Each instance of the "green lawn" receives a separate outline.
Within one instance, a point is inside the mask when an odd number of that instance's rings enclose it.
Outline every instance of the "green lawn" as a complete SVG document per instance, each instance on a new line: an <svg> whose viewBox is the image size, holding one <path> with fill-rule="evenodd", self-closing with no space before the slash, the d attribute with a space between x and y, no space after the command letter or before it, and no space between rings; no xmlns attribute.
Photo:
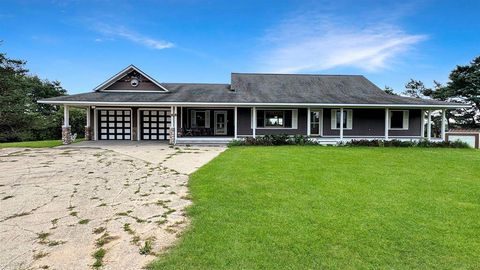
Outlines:
<svg viewBox="0 0 480 270"><path fill-rule="evenodd" d="M194 205L187 211L193 223L177 245L150 266L154 269L425 269L480 269L480 152L472 149L432 149L304 147L287 146L283 147L233 147L192 175L190 185Z"/></svg>
<svg viewBox="0 0 480 270"><path fill-rule="evenodd" d="M58 146L63 145L62 140L45 140L43 141L32 141L18 142L4 143L0 143L0 148L11 148L15 147L22 148L46 148ZM82 138L78 139L78 137L74 143L79 142L85 140Z"/></svg>

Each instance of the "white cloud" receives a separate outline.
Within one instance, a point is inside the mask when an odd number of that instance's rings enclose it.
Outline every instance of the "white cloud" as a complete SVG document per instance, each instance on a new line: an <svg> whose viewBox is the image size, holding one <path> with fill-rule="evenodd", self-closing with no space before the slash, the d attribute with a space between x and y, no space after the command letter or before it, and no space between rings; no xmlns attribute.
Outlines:
<svg viewBox="0 0 480 270"><path fill-rule="evenodd" d="M127 27L121 26L113 27L106 24L100 23L95 25L95 30L108 36L113 37L117 37L122 38L141 45L151 48L160 50L174 47L174 43L149 37L137 32L131 30L126 28ZM101 41L102 39L95 40Z"/></svg>
<svg viewBox="0 0 480 270"><path fill-rule="evenodd" d="M363 22L347 21L343 20L341 24L334 22L340 18L325 16L314 16L310 13L297 16L282 23L278 26L268 31L264 40L269 49L264 51L258 60L259 64L264 71L284 73L307 71L318 71L341 67L354 67L370 71L388 68L390 64L400 56L411 49L415 45L428 37L424 35L416 35L408 34L398 27L391 24L379 23L360 26L355 26Z"/></svg>

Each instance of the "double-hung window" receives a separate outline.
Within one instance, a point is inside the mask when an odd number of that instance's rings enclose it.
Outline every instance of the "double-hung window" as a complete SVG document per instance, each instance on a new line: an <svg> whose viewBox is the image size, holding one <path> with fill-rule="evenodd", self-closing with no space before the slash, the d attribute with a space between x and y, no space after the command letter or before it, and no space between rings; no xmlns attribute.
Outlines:
<svg viewBox="0 0 480 270"><path fill-rule="evenodd" d="M390 110L389 113L390 114L389 129L396 130L407 130L409 126L409 111L407 110Z"/></svg>
<svg viewBox="0 0 480 270"><path fill-rule="evenodd" d="M341 110L339 109L332 109L331 112L331 129L336 130L336 129L340 129L341 123ZM343 129L352 129L353 125L353 111L350 109L344 109L343 112Z"/></svg>

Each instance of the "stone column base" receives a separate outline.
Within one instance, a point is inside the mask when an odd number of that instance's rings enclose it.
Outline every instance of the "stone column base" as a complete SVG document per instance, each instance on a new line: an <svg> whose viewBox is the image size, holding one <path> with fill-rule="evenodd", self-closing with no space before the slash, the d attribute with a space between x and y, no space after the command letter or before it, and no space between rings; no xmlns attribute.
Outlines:
<svg viewBox="0 0 480 270"><path fill-rule="evenodd" d="M71 128L70 126L63 126L62 129L62 140L64 145L70 144L72 143Z"/></svg>
<svg viewBox="0 0 480 270"><path fill-rule="evenodd" d="M93 131L91 127L87 126L85 126L85 140L90 141L88 140L93 140Z"/></svg>

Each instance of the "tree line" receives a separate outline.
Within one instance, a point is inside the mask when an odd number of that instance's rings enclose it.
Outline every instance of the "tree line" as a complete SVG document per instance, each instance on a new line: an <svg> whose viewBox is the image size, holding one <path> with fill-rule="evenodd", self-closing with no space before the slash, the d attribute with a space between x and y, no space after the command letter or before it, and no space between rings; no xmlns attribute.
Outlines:
<svg viewBox="0 0 480 270"><path fill-rule="evenodd" d="M61 127L63 120L63 111L61 106L57 106L37 103L38 100L51 97L66 95L67 91L61 86L60 82L41 79L37 76L29 74L25 60L9 59L5 53L0 53L0 142L25 141L36 140L61 139ZM85 112L83 109L72 109L70 112L70 124L72 127L72 133L77 133L79 137L84 136Z"/></svg>
<svg viewBox="0 0 480 270"><path fill-rule="evenodd" d="M451 71L448 82L444 85L437 81L433 81L433 87L427 87L422 81L411 79L405 85L405 89L400 93L404 96L416 98L430 99L442 101L466 103L472 106L467 109L458 109L448 110L446 114L447 122L447 128L462 128L471 129L480 128L480 55L472 60L468 65L459 65ZM434 134L439 135L441 126L441 114L437 112L432 117L433 125L432 130ZM384 92L394 95L398 95L391 87L385 86Z"/></svg>

